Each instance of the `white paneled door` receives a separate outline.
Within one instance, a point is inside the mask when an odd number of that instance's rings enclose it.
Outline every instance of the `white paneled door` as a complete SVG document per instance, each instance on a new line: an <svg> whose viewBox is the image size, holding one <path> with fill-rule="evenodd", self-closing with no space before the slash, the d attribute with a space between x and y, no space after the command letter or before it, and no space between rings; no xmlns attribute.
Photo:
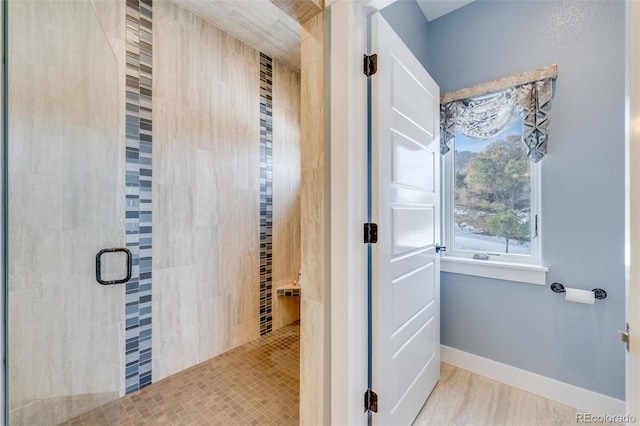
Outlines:
<svg viewBox="0 0 640 426"><path fill-rule="evenodd" d="M372 212L379 229L378 243L373 246L373 389L378 395L378 414L373 417L379 425L411 425L439 378L440 371L439 262L436 247L440 235L439 124L439 88L426 71L380 14L371 15L371 52L377 54L378 71L371 79L372 121Z"/></svg>

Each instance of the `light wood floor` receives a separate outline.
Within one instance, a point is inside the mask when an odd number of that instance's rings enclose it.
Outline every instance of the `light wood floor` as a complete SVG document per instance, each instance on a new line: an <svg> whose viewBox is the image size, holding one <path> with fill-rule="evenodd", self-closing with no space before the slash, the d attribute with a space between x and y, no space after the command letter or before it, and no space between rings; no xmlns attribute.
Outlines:
<svg viewBox="0 0 640 426"><path fill-rule="evenodd" d="M575 409L518 389L443 363L441 367L441 378L431 395L414 422L414 426L529 426L572 425L580 424L576 421L576 413L581 412Z"/></svg>

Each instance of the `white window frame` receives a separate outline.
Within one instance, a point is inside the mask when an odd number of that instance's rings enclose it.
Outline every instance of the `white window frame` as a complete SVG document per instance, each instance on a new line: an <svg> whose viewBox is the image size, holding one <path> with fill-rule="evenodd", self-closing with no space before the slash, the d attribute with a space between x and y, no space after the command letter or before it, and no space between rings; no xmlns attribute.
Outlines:
<svg viewBox="0 0 640 426"><path fill-rule="evenodd" d="M442 179L443 208L442 217L442 233L445 237L446 252L441 261L441 271L478 276L532 284L545 285L548 268L541 266L542 219L540 213L541 202L540 189L540 163L530 163L531 177L531 255L524 255L456 250L454 246L454 205L455 177L454 162L455 140L450 152L441 157L443 174ZM488 255L488 259L484 260L473 258L475 253Z"/></svg>

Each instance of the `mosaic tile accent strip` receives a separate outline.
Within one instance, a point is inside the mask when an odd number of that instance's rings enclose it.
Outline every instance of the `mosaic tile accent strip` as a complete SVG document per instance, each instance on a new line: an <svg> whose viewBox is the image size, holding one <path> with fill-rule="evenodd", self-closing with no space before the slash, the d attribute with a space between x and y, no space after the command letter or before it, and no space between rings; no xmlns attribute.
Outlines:
<svg viewBox="0 0 640 426"><path fill-rule="evenodd" d="M272 59L260 52L260 176L260 336L272 332L272 231L273 227L272 190L273 175L272 152Z"/></svg>
<svg viewBox="0 0 640 426"><path fill-rule="evenodd" d="M278 297L287 296L300 296L301 294L301 289L299 288L288 288L282 289L284 288L281 288L277 289L277 295Z"/></svg>
<svg viewBox="0 0 640 426"><path fill-rule="evenodd" d="M152 331L151 327L152 313L151 303L152 271L152 0L127 0L126 5L126 244L133 256L133 272L131 280L126 284L126 302L125 310L126 344L125 348L126 358L125 381L126 393L130 393L150 384L152 380L151 345Z"/></svg>

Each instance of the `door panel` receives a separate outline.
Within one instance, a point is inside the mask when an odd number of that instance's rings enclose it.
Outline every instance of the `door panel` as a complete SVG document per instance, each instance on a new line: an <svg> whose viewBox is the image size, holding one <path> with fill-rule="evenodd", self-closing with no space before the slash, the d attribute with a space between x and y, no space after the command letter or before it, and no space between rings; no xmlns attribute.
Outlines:
<svg viewBox="0 0 640 426"><path fill-rule="evenodd" d="M124 178L124 104L121 100L120 71L115 48L111 44L92 2L81 0L44 0L8 3L8 159L9 188L8 211L8 382L8 420L11 425L55 425L95 409L101 425L118 424L118 402L120 379L120 357L125 355L120 343L123 328L124 286L101 286L96 280L96 254L100 249L125 245ZM122 278L127 268L120 255L104 255L102 276L106 279Z"/></svg>
<svg viewBox="0 0 640 426"><path fill-rule="evenodd" d="M434 225L434 220L435 214L433 206L429 206L421 208L392 207L393 245L393 257L395 258L406 254L411 251L434 245L435 232Z"/></svg>
<svg viewBox="0 0 640 426"><path fill-rule="evenodd" d="M378 243L373 246L372 264L373 276L373 388L378 394L378 415L373 417L375 423L383 425L408 425L412 423L439 378L440 364L439 347L439 258L435 251L440 231L438 137L439 89L424 69L380 15L375 13L371 18L372 32L372 51L378 55L378 70L371 80L372 120L372 205L373 219L378 225Z"/></svg>
<svg viewBox="0 0 640 426"><path fill-rule="evenodd" d="M410 391L415 393L416 389L412 389L412 383L419 378L421 372L428 367L434 356L434 351L433 342L435 339L435 322L432 316L398 351L394 353L392 359L393 371L395 375L393 394L391 401L393 405L392 414L396 406L401 404L403 399L404 393Z"/></svg>
<svg viewBox="0 0 640 426"><path fill-rule="evenodd" d="M426 150L418 143L399 134L392 133L392 157L393 161L392 172L392 184L409 186L418 184L423 186L417 187L412 187L412 189L422 190L426 192L433 192L435 183L434 168L435 155L432 151Z"/></svg>
<svg viewBox="0 0 640 426"><path fill-rule="evenodd" d="M434 274L433 272L434 264L430 263L392 281L394 298L393 303L393 339L398 330L406 325L410 321L429 304L433 302L434 294L434 289L432 285L425 285L425 283L429 283Z"/></svg>
<svg viewBox="0 0 640 426"><path fill-rule="evenodd" d="M393 110L401 115L416 126L433 137L435 128L433 94L425 90L421 83L408 67L411 65L404 63L404 58L395 55L392 50L390 59L391 61L391 106Z"/></svg>

